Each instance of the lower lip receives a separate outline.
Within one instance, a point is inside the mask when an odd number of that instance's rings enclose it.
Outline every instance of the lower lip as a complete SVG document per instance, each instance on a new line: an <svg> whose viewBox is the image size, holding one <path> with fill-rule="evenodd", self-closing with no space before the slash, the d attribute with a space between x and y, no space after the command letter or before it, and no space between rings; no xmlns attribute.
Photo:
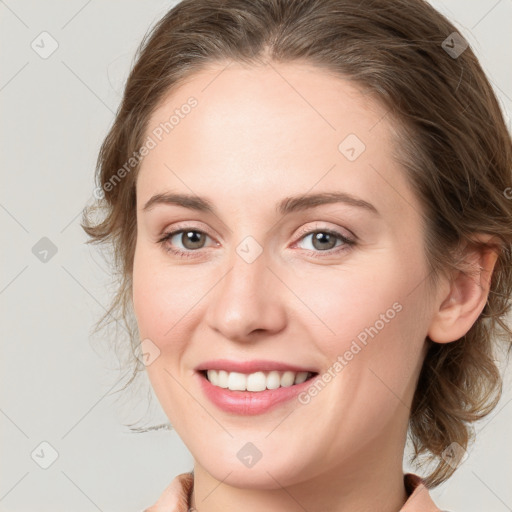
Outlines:
<svg viewBox="0 0 512 512"><path fill-rule="evenodd" d="M196 372L199 378L201 387L204 393L211 402L225 412L233 413L239 415L255 415L264 413L283 403L291 400L306 389L319 375L314 376L308 380L302 383L286 387L281 387L276 389L257 392L243 391L234 391L216 386L209 382L205 375L201 372Z"/></svg>

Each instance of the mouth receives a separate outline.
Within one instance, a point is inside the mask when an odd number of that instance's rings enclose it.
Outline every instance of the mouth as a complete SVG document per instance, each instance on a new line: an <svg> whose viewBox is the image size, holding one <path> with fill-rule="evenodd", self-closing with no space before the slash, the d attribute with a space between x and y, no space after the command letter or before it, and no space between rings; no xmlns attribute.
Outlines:
<svg viewBox="0 0 512 512"><path fill-rule="evenodd" d="M302 402L295 400L320 378L319 372L302 370L300 371L286 370L254 371L250 373L245 373L225 370L205 369L198 368L195 373L198 379L198 384L205 397L221 410L232 415L262 415L278 407L303 406Z"/></svg>
<svg viewBox="0 0 512 512"><path fill-rule="evenodd" d="M299 385L316 377L319 372L303 371L279 371L275 370L269 371L258 371L251 373L232 372L224 370L209 369L207 370L199 370L198 373L212 385L218 388L222 388L231 391L251 392L256 393Z"/></svg>

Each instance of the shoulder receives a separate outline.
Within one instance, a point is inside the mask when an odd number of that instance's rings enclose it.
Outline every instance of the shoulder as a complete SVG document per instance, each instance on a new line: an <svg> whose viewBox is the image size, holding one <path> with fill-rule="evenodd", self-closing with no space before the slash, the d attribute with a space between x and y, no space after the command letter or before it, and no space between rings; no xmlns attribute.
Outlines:
<svg viewBox="0 0 512 512"><path fill-rule="evenodd" d="M404 484L409 497L404 505L399 512L443 512L436 506L431 497L428 489L422 479L422 478L417 475L410 473L404 474Z"/></svg>
<svg viewBox="0 0 512 512"><path fill-rule="evenodd" d="M193 486L193 472L178 474L166 488L156 503L143 511L144 512L188 512L190 497Z"/></svg>

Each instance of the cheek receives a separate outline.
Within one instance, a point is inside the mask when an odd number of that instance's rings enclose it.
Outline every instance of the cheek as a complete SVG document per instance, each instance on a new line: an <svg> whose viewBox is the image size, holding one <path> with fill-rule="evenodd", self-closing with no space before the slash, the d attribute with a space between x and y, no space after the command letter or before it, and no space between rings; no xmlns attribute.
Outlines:
<svg viewBox="0 0 512 512"><path fill-rule="evenodd" d="M201 297L200 280L193 277L192 267L172 267L165 262L165 255L156 254L152 248L138 246L135 251L133 270L133 305L141 341L150 339L149 350L152 356L151 363L146 366L146 372L156 395L172 424L178 427L184 419L182 413L184 405L190 397L177 382L181 374L179 366L187 346L187 340L191 338L187 331L190 327L190 315L196 311Z"/></svg>
<svg viewBox="0 0 512 512"><path fill-rule="evenodd" d="M315 331L311 332L312 339L317 340L327 354L336 354L348 349L352 339L359 338L362 342L368 335L367 330L374 327L383 332L398 314L397 310L402 309L408 283L396 277L396 269L380 261L381 265L352 268L332 268L301 275L293 285L293 289L297 296L304 303L305 307L296 301L301 310L301 320L303 324L314 326ZM381 271L385 268L386 272Z"/></svg>
<svg viewBox="0 0 512 512"><path fill-rule="evenodd" d="M178 266L169 264L166 260L166 256L163 249L159 255L152 249L144 247L139 247L135 250L133 272L133 305L141 339L149 338L157 345L164 355L171 347L174 351L188 339L183 334L190 326L191 319L195 317L204 305L208 289L207 275L202 276L195 265L186 265Z"/></svg>
<svg viewBox="0 0 512 512"><path fill-rule="evenodd" d="M304 276L296 285L297 294L307 305L301 320L318 349L326 356L334 387L339 387L340 395L352 402L356 393L360 403L372 402L372 406L385 412L388 401L408 400L412 388L411 381L415 378L421 359L428 324L424 306L425 301L424 288L419 286L424 270L411 259L408 263L398 258L390 258L376 265L368 265L357 269L335 270L324 274L316 273L314 280Z"/></svg>
<svg viewBox="0 0 512 512"><path fill-rule="evenodd" d="M421 366L424 341L424 327L421 292L410 294L415 279L399 278L403 273L403 267L387 265L387 273L366 270L341 277L337 280L316 281L324 292L308 295L308 305L323 321L316 331L310 331L311 338L326 357L328 367L324 369L319 393L303 397L305 403L310 400L311 416L322 422L326 438L333 439L333 453L349 453L351 449L346 446L346 439L358 439L360 443L368 443L379 436L382 430L396 426L399 418L406 424L415 387L415 380ZM309 321L303 321L309 330Z"/></svg>
<svg viewBox="0 0 512 512"><path fill-rule="evenodd" d="M148 339L162 351L162 337L174 324L172 316L175 308L172 302L172 296L177 293L177 287L169 287L171 277L161 270L160 265L156 264L154 255L141 244L137 244L134 257L132 285L133 295L133 305L141 341ZM148 372L162 361L157 360L147 368Z"/></svg>

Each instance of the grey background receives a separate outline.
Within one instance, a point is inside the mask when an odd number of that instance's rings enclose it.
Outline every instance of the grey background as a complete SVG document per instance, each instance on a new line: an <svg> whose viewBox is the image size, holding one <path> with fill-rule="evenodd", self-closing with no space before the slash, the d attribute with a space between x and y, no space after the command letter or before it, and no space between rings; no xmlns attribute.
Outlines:
<svg viewBox="0 0 512 512"><path fill-rule="evenodd" d="M79 225L82 207L92 199L94 167L100 145L112 121L136 47L147 30L175 3L166 1L30 1L0 0L0 81L2 184L0 195L0 218L2 237L0 294L2 345L0 402L1 448L0 511L137 511L152 504L176 474L192 469L192 457L174 431L157 430L144 434L133 433L122 423L157 425L167 421L157 402L146 411L147 393L153 393L144 374L138 398L119 399L112 392L122 375L105 334L90 337L91 327L104 311L113 290L106 262L94 247L84 245L86 237ZM468 452L468 459L448 482L431 492L440 508L463 512L503 512L512 510L511 380L508 369L503 398L493 414L477 425L477 442ZM431 3L450 18L475 51L492 82L510 123L512 108L512 74L509 55L512 48L512 0L439 0ZM44 263L34 253L45 236L58 252L49 252ZM56 52L44 59L30 45L39 44L39 53L51 49L52 39L39 35L46 30L58 44ZM59 456L46 470L40 466L52 462L52 449Z"/></svg>

